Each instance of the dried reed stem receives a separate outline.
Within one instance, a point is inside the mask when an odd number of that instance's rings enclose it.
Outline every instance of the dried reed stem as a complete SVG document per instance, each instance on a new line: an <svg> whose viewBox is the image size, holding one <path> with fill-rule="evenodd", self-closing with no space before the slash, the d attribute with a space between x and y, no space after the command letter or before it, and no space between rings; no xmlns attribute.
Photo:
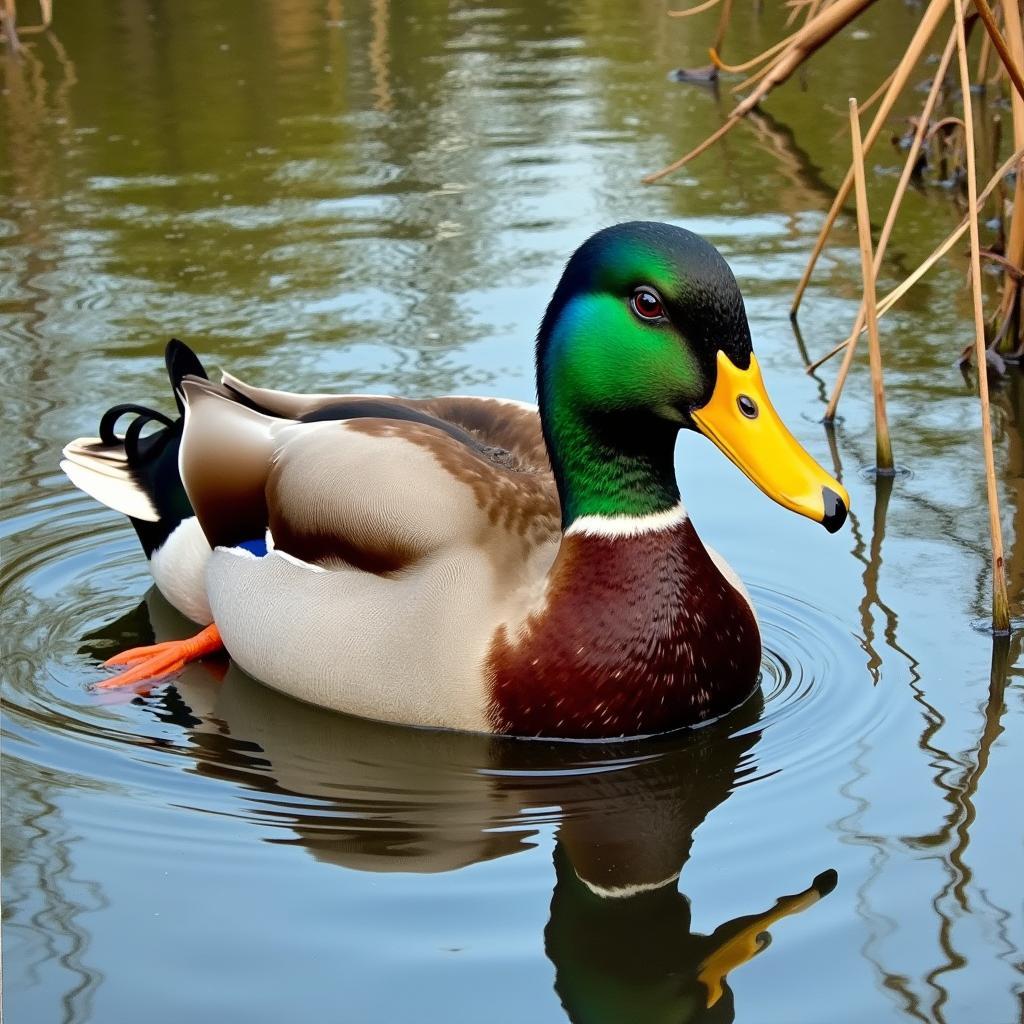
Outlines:
<svg viewBox="0 0 1024 1024"><path fill-rule="evenodd" d="M861 117L883 96L890 86L896 73L895 69L889 73L883 81L869 98L859 105Z"/></svg>
<svg viewBox="0 0 1024 1024"><path fill-rule="evenodd" d="M776 65L784 56L791 44L799 37L800 33L813 18L817 9L813 9L810 17L805 22L804 26L775 44L752 59L728 69L732 72L746 71L762 63L763 66L744 80L730 88L730 92L734 95L747 90L771 72ZM725 66L720 63L716 47L711 50L711 58L713 62L718 61L721 69L726 70Z"/></svg>
<svg viewBox="0 0 1024 1024"><path fill-rule="evenodd" d="M874 263L874 273L876 278L880 270L897 215L910 182L942 84L951 61L956 41L956 34L954 29L950 34L917 124L912 142L898 184L891 201L875 252ZM824 419L826 423L834 421L839 400L852 363L857 341L865 322L865 307L862 303L827 407Z"/></svg>
<svg viewBox="0 0 1024 1024"><path fill-rule="evenodd" d="M761 82L730 114L724 125L710 138L683 157L660 170L641 179L646 185L655 182L683 166L733 127L747 113L763 100L774 87L781 84L811 55L876 0L836 0L823 10L791 37L791 44L781 55ZM945 6L950 0L932 0L932 5ZM712 52L712 61L718 64L717 54Z"/></svg>
<svg viewBox="0 0 1024 1024"><path fill-rule="evenodd" d="M1024 269L1024 174L1018 172L1014 192L1014 202L1006 244L1005 257L1019 270ZM1020 305L1020 290L1012 275L1004 274L1003 288L998 317L1008 329L999 331L1001 335L1010 337L1007 347L1013 348L1014 344L1011 332L1016 332L1019 341L1024 342L1024 317ZM1002 0L1004 26L1007 44L1014 63L1018 69L1024 65L1024 32L1018 0ZM1011 102L1014 144L1016 148L1024 147L1024 95L1012 90L1010 97ZM1009 74L1010 65L1003 64Z"/></svg>
<svg viewBox="0 0 1024 1024"><path fill-rule="evenodd" d="M720 14L713 43L713 47L716 51L721 49L731 18L733 0L724 0Z"/></svg>
<svg viewBox="0 0 1024 1024"><path fill-rule="evenodd" d="M776 86L786 81L795 70L815 52L876 1L874 0L836 0L833 4L825 8L801 29L793 39L791 46L783 53L756 90L741 103L734 112L738 116L742 116L755 106ZM933 3L945 4L949 0L933 0Z"/></svg>
<svg viewBox="0 0 1024 1024"><path fill-rule="evenodd" d="M893 79L865 137L864 143L865 151L869 151L881 130L896 100L906 84L912 70L922 55L927 44L945 13L950 0L931 0L901 60L897 66ZM829 210L795 294L791 309L791 317L796 315L816 264L841 209L848 197L853 184L852 167L848 172Z"/></svg>
<svg viewBox="0 0 1024 1024"><path fill-rule="evenodd" d="M981 257L986 260L995 263L999 265L1009 273L1019 282L1022 276L1022 272L1015 267L1007 258L995 252L988 250L982 250Z"/></svg>
<svg viewBox="0 0 1024 1024"><path fill-rule="evenodd" d="M966 126L963 119L953 116L948 116L941 119L929 128L928 137L931 138L937 135L941 140L941 135L942 129L954 125L962 129L966 133Z"/></svg>
<svg viewBox="0 0 1024 1024"><path fill-rule="evenodd" d="M18 26L15 33L18 38L29 35L47 32L52 22L52 0L39 0L41 23L29 26ZM14 20L15 16L16 0L5 0L5 10L11 13L11 31L15 30Z"/></svg>
<svg viewBox="0 0 1024 1024"><path fill-rule="evenodd" d="M730 88L730 92L735 95L748 90L773 72L782 56L772 60L740 82Z"/></svg>
<svg viewBox="0 0 1024 1024"><path fill-rule="evenodd" d="M992 45L991 35L987 33L982 40L979 55L975 80L980 85L985 85Z"/></svg>
<svg viewBox="0 0 1024 1024"><path fill-rule="evenodd" d="M987 372L986 346L982 297L977 185L976 175L973 116L962 0L953 0L956 23L960 80L966 128L966 145L972 292L975 335L975 346L981 405L984 454L992 549L993 581L993 601L992 616L993 630L998 633L1009 633L1009 605L1005 579L1002 535L992 437Z"/></svg>
<svg viewBox="0 0 1024 1024"><path fill-rule="evenodd" d="M730 115L727 119L715 132L687 154L657 173L649 175L642 179L643 183L648 184L652 183L671 173L708 149L717 141L731 130L738 120L734 115Z"/></svg>
<svg viewBox="0 0 1024 1024"><path fill-rule="evenodd" d="M847 351L851 346L851 342L853 335L839 343L818 359L808 364L805 369L808 374L813 374L832 358L842 352ZM856 336L863 332L863 324L861 324ZM878 314L879 318L883 315L883 311L879 307ZM827 415L824 422L828 422Z"/></svg>
<svg viewBox="0 0 1024 1024"><path fill-rule="evenodd" d="M960 223L904 281L884 297L878 304L878 314L881 319L941 258L946 255L967 231L969 226L969 219L965 217ZM1003 179L1015 165L1024 163L1024 146L1022 146L999 167L978 198L979 206L983 206L994 190L999 187ZM835 346L831 351L809 366L807 372L812 373L830 359L846 349L852 339L848 339ZM1018 175L1024 175L1024 164L1019 168Z"/></svg>
<svg viewBox="0 0 1024 1024"><path fill-rule="evenodd" d="M996 50L1012 83L1020 96L1024 99L1024 74L1011 54L997 26L994 15L986 0L974 0L975 7L984 25L992 44ZM1012 34L1012 28L1008 23L1008 34Z"/></svg>
<svg viewBox="0 0 1024 1024"><path fill-rule="evenodd" d="M820 4L820 0L787 0L786 6L791 8L785 23L786 27L790 27L799 17L803 8L807 14L805 22L811 18L817 13L817 9Z"/></svg>
<svg viewBox="0 0 1024 1024"><path fill-rule="evenodd" d="M720 70L730 73L740 73L746 71L763 63L770 58L774 57L789 46L799 33L798 30L749 60L736 65L725 64L718 53L716 48L712 47L709 54L711 62Z"/></svg>
<svg viewBox="0 0 1024 1024"><path fill-rule="evenodd" d="M893 470L893 460L886 408L876 307L875 276L875 262L872 249L863 147L856 98L850 98L849 105L859 244L864 288L863 305L866 313L869 341L869 351L876 430L876 472L889 476Z"/></svg>
<svg viewBox="0 0 1024 1024"><path fill-rule="evenodd" d="M671 10L667 11L668 17L677 18L686 18L703 12L712 9L723 0L707 0L705 2L684 10Z"/></svg>
<svg viewBox="0 0 1024 1024"><path fill-rule="evenodd" d="M17 53L20 49L16 19L16 7L15 0L3 0L2 27L7 45L12 53Z"/></svg>

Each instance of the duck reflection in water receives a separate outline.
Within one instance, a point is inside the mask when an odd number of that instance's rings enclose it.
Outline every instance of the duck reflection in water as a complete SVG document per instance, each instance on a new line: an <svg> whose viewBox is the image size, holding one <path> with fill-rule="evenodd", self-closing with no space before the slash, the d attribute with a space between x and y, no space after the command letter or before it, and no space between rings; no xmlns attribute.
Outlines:
<svg viewBox="0 0 1024 1024"><path fill-rule="evenodd" d="M720 721L697 730L640 740L590 743L552 742L410 728L351 718L303 705L249 679L233 666L195 665L149 703L163 721L175 722L188 731L198 774L226 779L261 794L258 813L277 828L285 821L295 837L271 841L301 845L319 861L361 871L428 873L448 871L530 849L539 824L557 822L553 891L543 944L555 970L555 990L573 1024L709 1024L735 1020L728 975L767 947L771 924L811 906L836 886L836 872L823 870L803 891L777 899L768 909L724 922L709 935L693 932L690 901L678 888L678 878L689 857L695 830L754 769L748 755L759 739L760 693ZM154 590L136 610L86 640L84 651L102 658L107 648L145 633L147 616L157 639L186 635L190 627Z"/></svg>

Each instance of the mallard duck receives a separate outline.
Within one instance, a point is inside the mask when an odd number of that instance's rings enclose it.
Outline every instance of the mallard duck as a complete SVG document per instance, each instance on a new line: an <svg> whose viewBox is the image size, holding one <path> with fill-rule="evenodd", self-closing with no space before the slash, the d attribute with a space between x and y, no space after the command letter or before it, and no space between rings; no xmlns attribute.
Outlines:
<svg viewBox="0 0 1024 1024"><path fill-rule="evenodd" d="M572 255L543 318L535 347L539 407L494 398L462 397L410 400L382 396L295 394L252 387L227 373L214 385L190 351L173 341L166 360L182 416L176 421L137 406L116 406L103 417L99 438L80 439L67 446L62 466L76 485L133 519L161 592L192 620L208 626L195 639L125 652L109 662L133 666L110 682L120 685L158 677L223 646L244 671L276 689L318 706L395 723L532 736L591 738L656 733L717 717L749 697L758 684L761 645L756 616L742 583L724 561L702 543L681 502L674 469L674 447L682 428L707 435L769 497L835 531L844 523L850 501L844 488L802 449L776 414L765 391L739 289L725 259L706 240L678 226L634 221L597 232ZM126 411L138 416L121 438L112 431ZM162 430L143 436L145 421L163 419Z"/></svg>

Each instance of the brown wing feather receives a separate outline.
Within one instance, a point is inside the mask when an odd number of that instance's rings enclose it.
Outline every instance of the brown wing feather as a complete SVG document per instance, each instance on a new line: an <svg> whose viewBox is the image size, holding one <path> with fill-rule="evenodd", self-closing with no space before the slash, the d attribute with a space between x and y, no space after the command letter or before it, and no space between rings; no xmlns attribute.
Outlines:
<svg viewBox="0 0 1024 1024"><path fill-rule="evenodd" d="M539 415L535 408L504 400L466 396L438 398L419 403L424 410L471 433L485 444L507 450L522 468L550 472L550 466Z"/></svg>

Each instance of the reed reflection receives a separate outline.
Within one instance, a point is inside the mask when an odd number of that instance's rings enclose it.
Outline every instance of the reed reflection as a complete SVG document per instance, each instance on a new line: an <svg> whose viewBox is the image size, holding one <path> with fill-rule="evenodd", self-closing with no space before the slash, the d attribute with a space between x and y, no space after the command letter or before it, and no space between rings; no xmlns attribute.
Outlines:
<svg viewBox="0 0 1024 1024"><path fill-rule="evenodd" d="M970 914L985 914L996 933L1011 915L976 884L968 856L976 798L995 743L1004 730L1005 689L1020 673L1021 635L993 637L987 696L979 705L978 739L969 750L954 754L940 743L948 720L924 684L918 659L899 640L899 616L880 590L889 506L900 478L878 476L876 480L870 536L856 515L851 514L852 554L863 566L860 612L863 645L869 673L877 686L883 679L887 653L894 653L906 663L910 687L921 712L922 725L917 744L934 770L933 781L942 792L946 808L937 827L922 834L906 834L895 840L866 831L861 821L870 803L858 794L858 787L868 775L873 746L866 737L859 741L854 776L841 790L856 808L839 826L853 841L873 848L872 869L858 889L858 911L871 935L862 952L875 965L881 986L892 992L907 1017L922 1021L942 1020L951 997L950 978L967 960L956 924ZM886 874L893 858L903 856L906 849L931 852L941 861L944 879L930 899L935 921L937 960L923 976L920 992L908 976L886 966L885 942L896 926L872 892ZM1019 432L1020 378L1016 372L1007 377L993 398L1006 416L1009 455L1006 478L1013 483L1015 519L1022 505L1017 484L1023 459ZM976 553L983 568L976 583L977 604L984 608L988 593L987 555L980 546ZM834 428L826 427L837 478L843 479ZM1019 602L1020 576L1010 571L1012 601ZM1020 547L1013 542L1008 551L1008 565L1015 566ZM927 508L918 497L899 495L916 509ZM1003 937L1005 949L1013 949L1011 941Z"/></svg>
<svg viewBox="0 0 1024 1024"><path fill-rule="evenodd" d="M542 827L555 826L553 895L544 936L546 953L555 968L555 990L573 1024L613 1022L729 1022L736 1019L728 976L769 945L768 928L782 918L803 911L835 887L836 872L824 870L802 892L773 898L705 934L694 931L690 901L677 882L690 856L694 831L755 770L751 754L759 739L760 695L723 720L694 732L615 743L561 743L407 728L335 715L294 702L253 681L232 666L220 681L214 664L188 671L151 706L159 716L186 729L194 762L187 770L236 782L259 796L246 802L246 812L261 824L287 829L291 836L267 841L301 846L320 862L359 871L430 873L449 871L527 850ZM128 632L136 636L147 611L157 639L177 634L182 624L155 591L142 606L87 640L86 652L98 655Z"/></svg>

